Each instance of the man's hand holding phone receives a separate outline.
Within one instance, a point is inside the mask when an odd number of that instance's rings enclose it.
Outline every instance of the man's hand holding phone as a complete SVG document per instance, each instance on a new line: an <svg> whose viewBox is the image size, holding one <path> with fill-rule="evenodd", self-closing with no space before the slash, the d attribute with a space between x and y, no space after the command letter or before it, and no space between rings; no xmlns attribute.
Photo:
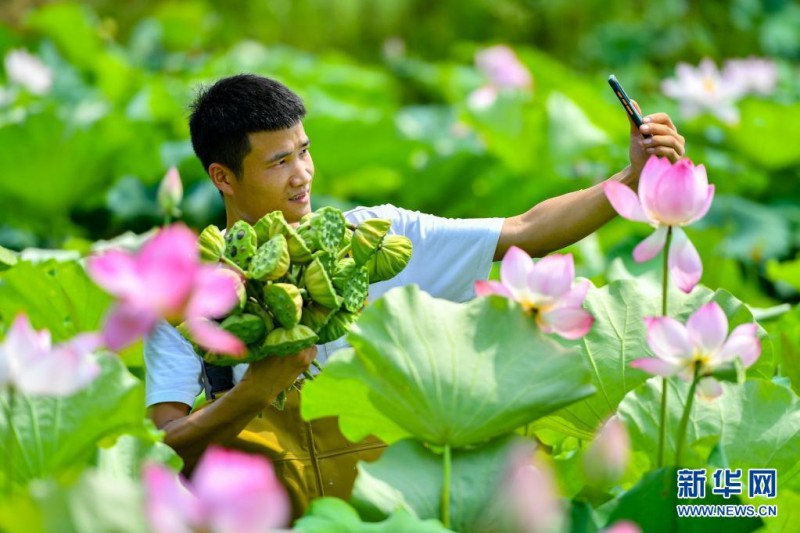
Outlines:
<svg viewBox="0 0 800 533"><path fill-rule="evenodd" d="M643 167L648 158L652 155L668 158L673 163L680 159L685 153L685 139L678 132L669 116L661 112L643 116L639 107L635 101L631 100L614 75L610 75L608 81L629 117L631 124L631 133L629 153L632 171L637 181Z"/></svg>

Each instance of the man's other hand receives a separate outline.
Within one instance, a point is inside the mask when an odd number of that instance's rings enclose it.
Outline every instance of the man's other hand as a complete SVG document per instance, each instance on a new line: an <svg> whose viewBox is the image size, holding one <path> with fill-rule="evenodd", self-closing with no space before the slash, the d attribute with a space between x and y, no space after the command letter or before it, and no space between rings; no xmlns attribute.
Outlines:
<svg viewBox="0 0 800 533"><path fill-rule="evenodd" d="M653 155L667 158L673 163L685 156L685 138L679 134L670 117L665 113L655 113L643 117L643 125L638 129L631 120L629 154L631 165L631 170L637 181L643 167L649 157ZM634 100L633 105L642 113L638 105Z"/></svg>

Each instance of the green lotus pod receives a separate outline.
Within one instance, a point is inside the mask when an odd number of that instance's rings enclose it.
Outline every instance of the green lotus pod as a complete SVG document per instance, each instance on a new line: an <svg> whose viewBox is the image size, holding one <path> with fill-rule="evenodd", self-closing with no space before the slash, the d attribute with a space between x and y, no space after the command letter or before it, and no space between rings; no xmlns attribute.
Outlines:
<svg viewBox="0 0 800 533"><path fill-rule="evenodd" d="M324 207L310 214L303 217L297 231L312 252L323 250L333 253L337 252L345 231L346 226L346 222L340 210L332 207Z"/></svg>
<svg viewBox="0 0 800 533"><path fill-rule="evenodd" d="M339 251L346 249L349 253L349 249L354 233L354 231L347 227L346 226L342 239L339 244Z"/></svg>
<svg viewBox="0 0 800 533"><path fill-rule="evenodd" d="M343 304L346 309L354 313L359 312L364 305L368 296L369 284L369 276L367 266L356 267L349 277L345 280L343 288L340 290L343 300Z"/></svg>
<svg viewBox="0 0 800 533"><path fill-rule="evenodd" d="M331 277L335 271L337 263L337 259L334 253L329 252L324 250L320 250L313 254L314 258L319 260L329 277Z"/></svg>
<svg viewBox="0 0 800 533"><path fill-rule="evenodd" d="M266 281L272 281L284 276L289 269L290 265L290 256L286 239L282 234L277 234L259 247L250 264L249 271L249 275L251 279Z"/></svg>
<svg viewBox="0 0 800 533"><path fill-rule="evenodd" d="M336 312L336 310L324 307L312 301L309 305L304 306L301 318L300 323L310 328L317 333L327 322L330 317Z"/></svg>
<svg viewBox="0 0 800 533"><path fill-rule="evenodd" d="M341 294L344 289L348 278L359 268L354 259L348 257L338 261L332 277L332 282L337 291Z"/></svg>
<svg viewBox="0 0 800 533"><path fill-rule="evenodd" d="M303 301L299 289L294 285L282 283L274 283L266 286L263 293L265 301L276 320L285 328L290 328L298 324L301 318Z"/></svg>
<svg viewBox="0 0 800 533"><path fill-rule="evenodd" d="M279 327L268 334L266 339L260 349L261 354L282 356L291 355L316 344L318 339L317 335L313 330L303 324L298 324L289 328Z"/></svg>
<svg viewBox="0 0 800 533"><path fill-rule="evenodd" d="M259 317L264 324L266 333L268 333L275 328L274 320L272 316L262 305L253 299L250 299L246 304L244 310L245 312Z"/></svg>
<svg viewBox="0 0 800 533"><path fill-rule="evenodd" d="M318 333L319 338L317 342L322 343L331 342L340 338L348 332L350 327L354 324L360 315L341 309L335 313Z"/></svg>
<svg viewBox="0 0 800 533"><path fill-rule="evenodd" d="M224 254L226 247L226 243L225 238L220 229L213 224L206 227L200 234L198 238L198 245L201 261L211 263L217 263Z"/></svg>
<svg viewBox="0 0 800 533"><path fill-rule="evenodd" d="M366 265L369 272L369 283L373 283L387 280L392 278L402 271L407 265L411 257L413 249L412 243L407 237L400 235L387 235L373 257L370 258Z"/></svg>
<svg viewBox="0 0 800 533"><path fill-rule="evenodd" d="M354 233L351 243L351 249L352 255L356 262L361 265L365 264L376 251L389 230L391 225L389 220L376 218L365 221L359 224Z"/></svg>
<svg viewBox="0 0 800 533"><path fill-rule="evenodd" d="M342 300L337 294L330 279L319 258L314 258L311 263L307 266L303 274L302 283L312 300L325 307L333 309L337 309L341 306Z"/></svg>
<svg viewBox="0 0 800 533"><path fill-rule="evenodd" d="M283 225L289 226L286 223L281 211L273 211L265 215L254 224L253 227L256 233L259 246L264 244L277 234L286 234L281 230Z"/></svg>
<svg viewBox="0 0 800 533"><path fill-rule="evenodd" d="M229 316L222 321L220 325L223 329L231 333L247 344L251 344L256 343L262 340L266 334L266 327L261 317L253 314L244 313L239 315L233 315Z"/></svg>
<svg viewBox="0 0 800 533"><path fill-rule="evenodd" d="M247 270L250 262L255 254L257 249L257 238L256 233L253 227L243 220L239 220L230 228L225 237L226 245L225 256L244 270Z"/></svg>

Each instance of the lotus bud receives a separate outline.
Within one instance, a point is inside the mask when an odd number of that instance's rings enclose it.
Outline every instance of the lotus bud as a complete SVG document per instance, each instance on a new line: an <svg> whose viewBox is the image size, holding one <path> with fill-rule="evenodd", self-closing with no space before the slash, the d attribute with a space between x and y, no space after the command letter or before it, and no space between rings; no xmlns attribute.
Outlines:
<svg viewBox="0 0 800 533"><path fill-rule="evenodd" d="M413 248L411 241L407 237L400 235L388 235L383 240L383 242L374 255L368 260L367 265L369 272L369 279L370 283L378 282L390 279L400 273L407 265L410 260L412 254Z"/></svg>
<svg viewBox="0 0 800 533"><path fill-rule="evenodd" d="M616 416L612 416L592 443L584 457L584 468L587 478L591 483L601 486L618 482L624 474L630 457L630 440L625 426Z"/></svg>
<svg viewBox="0 0 800 533"><path fill-rule="evenodd" d="M261 349L265 354L282 356L291 355L316 344L318 340L318 336L309 328L301 324L298 324L290 328L279 327L269 333Z"/></svg>
<svg viewBox="0 0 800 533"><path fill-rule="evenodd" d="M168 171L160 183L157 194L157 203L164 214L171 217L179 217L181 214L179 207L183 197L183 190L182 183L177 169L174 165Z"/></svg>
<svg viewBox="0 0 800 533"><path fill-rule="evenodd" d="M290 256L286 239L282 234L277 234L259 247L250 264L249 271L249 278L264 281L272 281L282 277L288 272L290 265Z"/></svg>
<svg viewBox="0 0 800 533"><path fill-rule="evenodd" d="M254 228L245 221L239 219L230 229L225 237L226 245L225 256L244 270L249 269L249 264L257 250L257 237Z"/></svg>
<svg viewBox="0 0 800 533"><path fill-rule="evenodd" d="M351 249L353 257L357 263L362 265L366 263L369 259L377 250L390 228L391 222L385 219L370 219L359 224L354 233L351 243Z"/></svg>
<svg viewBox="0 0 800 533"><path fill-rule="evenodd" d="M314 258L312 262L307 266L303 274L302 283L312 300L325 307L333 309L337 309L341 306L342 300L337 294L327 273L318 258Z"/></svg>
<svg viewBox="0 0 800 533"><path fill-rule="evenodd" d="M233 315L229 316L222 321L220 325L223 329L233 334L246 344L253 344L262 340L266 334L266 328L262 319L258 316L253 314L244 313L239 315Z"/></svg>
<svg viewBox="0 0 800 533"><path fill-rule="evenodd" d="M338 312L331 317L325 325L318 333L320 343L324 343L331 342L340 338L345 335L356 321L359 315L340 308Z"/></svg>
<svg viewBox="0 0 800 533"><path fill-rule="evenodd" d="M274 283L267 286L263 291L265 301L276 320L285 328L291 328L299 323L301 317L303 301L299 290L295 285L280 283Z"/></svg>
<svg viewBox="0 0 800 533"><path fill-rule="evenodd" d="M226 246L225 237L217 226L213 225L209 225L201 232L198 238L198 245L201 261L211 263L217 263L224 254Z"/></svg>

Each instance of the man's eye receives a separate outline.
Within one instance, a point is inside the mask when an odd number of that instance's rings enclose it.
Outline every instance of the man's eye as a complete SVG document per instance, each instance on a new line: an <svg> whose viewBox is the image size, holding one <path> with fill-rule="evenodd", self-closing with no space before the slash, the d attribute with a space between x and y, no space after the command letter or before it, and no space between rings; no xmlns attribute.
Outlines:
<svg viewBox="0 0 800 533"><path fill-rule="evenodd" d="M304 155L308 154L308 148L304 148L300 151L300 155L302 156L306 156Z"/></svg>

